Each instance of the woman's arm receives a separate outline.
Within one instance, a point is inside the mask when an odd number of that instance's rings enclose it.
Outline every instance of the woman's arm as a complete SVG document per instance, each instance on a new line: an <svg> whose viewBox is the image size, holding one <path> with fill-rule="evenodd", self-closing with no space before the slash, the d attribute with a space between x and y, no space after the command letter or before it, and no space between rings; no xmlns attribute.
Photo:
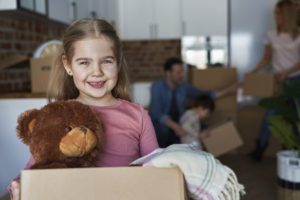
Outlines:
<svg viewBox="0 0 300 200"><path fill-rule="evenodd" d="M272 55L272 49L270 45L271 44L266 44L268 45L265 45L264 53L262 59L260 61L250 72L256 72L265 67L270 63Z"/></svg>

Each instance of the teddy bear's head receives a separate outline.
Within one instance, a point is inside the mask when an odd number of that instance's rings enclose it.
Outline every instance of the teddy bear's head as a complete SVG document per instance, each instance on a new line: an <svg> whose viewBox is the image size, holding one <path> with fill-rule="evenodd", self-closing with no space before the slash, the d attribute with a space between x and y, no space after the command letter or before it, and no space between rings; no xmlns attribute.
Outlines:
<svg viewBox="0 0 300 200"><path fill-rule="evenodd" d="M61 101L50 103L39 110L35 109L29 110L21 114L18 120L17 133L24 143L28 145L35 163L35 165L31 168L54 168L77 167L89 167L94 166L94 163L98 157L101 149L103 137L103 129L98 115L88 106L73 100L71 101Z"/></svg>

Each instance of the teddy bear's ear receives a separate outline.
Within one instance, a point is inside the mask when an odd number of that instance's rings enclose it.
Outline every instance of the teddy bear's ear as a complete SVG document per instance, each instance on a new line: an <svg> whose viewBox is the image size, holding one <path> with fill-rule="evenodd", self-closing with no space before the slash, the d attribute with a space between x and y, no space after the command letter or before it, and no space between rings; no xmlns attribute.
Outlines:
<svg viewBox="0 0 300 200"><path fill-rule="evenodd" d="M38 115L39 111L40 110L34 109L30 110L28 110L24 112L20 115L18 119L17 134L22 141L26 144L29 142L31 133L35 125L36 117Z"/></svg>

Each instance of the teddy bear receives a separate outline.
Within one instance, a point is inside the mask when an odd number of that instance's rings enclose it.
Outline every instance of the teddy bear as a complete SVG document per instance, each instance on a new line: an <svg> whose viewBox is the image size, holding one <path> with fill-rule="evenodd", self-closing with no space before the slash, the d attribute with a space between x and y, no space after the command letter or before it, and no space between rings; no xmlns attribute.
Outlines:
<svg viewBox="0 0 300 200"><path fill-rule="evenodd" d="M17 133L19 137L25 144L29 146L30 151L35 163L31 168L32 169L70 168L85 167L93 167L96 160L97 160L103 144L104 133L100 118L90 107L74 100L70 100L66 101L59 101L50 103L38 110L38 109L27 110L20 115L18 119Z"/></svg>

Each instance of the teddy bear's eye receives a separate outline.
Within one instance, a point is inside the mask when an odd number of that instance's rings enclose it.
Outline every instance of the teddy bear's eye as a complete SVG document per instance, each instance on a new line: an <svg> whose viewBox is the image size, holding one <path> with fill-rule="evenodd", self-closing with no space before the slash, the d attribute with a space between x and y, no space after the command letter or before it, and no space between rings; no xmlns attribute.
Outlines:
<svg viewBox="0 0 300 200"><path fill-rule="evenodd" d="M65 128L65 131L68 132L72 130L72 127L69 126Z"/></svg>

